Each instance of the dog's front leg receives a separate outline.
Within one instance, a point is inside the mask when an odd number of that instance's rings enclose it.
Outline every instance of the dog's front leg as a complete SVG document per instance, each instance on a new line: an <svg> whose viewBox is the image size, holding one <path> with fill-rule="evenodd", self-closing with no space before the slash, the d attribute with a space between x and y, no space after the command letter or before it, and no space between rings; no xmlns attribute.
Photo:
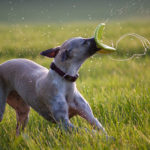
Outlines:
<svg viewBox="0 0 150 150"><path fill-rule="evenodd" d="M74 102L74 108L75 106L74 110L76 110L78 114L79 115L83 118L87 120L94 128L99 130L103 132L106 136L107 138L107 134L105 130L101 124L97 119L98 118L95 118L91 109L91 108L87 102L77 90L75 95Z"/></svg>
<svg viewBox="0 0 150 150"><path fill-rule="evenodd" d="M62 96L63 97L59 96L56 96L51 102L50 108L52 116L56 123L58 124L66 130L72 130L76 128L73 126L74 125L70 123L68 115L68 106L66 101L64 97Z"/></svg>

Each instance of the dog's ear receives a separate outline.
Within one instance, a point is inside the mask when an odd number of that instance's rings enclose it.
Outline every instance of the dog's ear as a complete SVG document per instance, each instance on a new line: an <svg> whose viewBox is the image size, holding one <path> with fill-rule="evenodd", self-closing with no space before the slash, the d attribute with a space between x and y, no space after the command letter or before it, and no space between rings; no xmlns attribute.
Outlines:
<svg viewBox="0 0 150 150"><path fill-rule="evenodd" d="M58 47L46 50L41 52L40 54L47 57L54 58L58 53L60 49L59 45Z"/></svg>

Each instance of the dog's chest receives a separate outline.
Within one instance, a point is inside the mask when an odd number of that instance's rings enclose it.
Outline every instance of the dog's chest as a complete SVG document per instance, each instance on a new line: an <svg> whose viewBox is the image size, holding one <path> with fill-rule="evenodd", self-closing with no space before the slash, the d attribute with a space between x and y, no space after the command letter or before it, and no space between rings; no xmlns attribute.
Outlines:
<svg viewBox="0 0 150 150"><path fill-rule="evenodd" d="M75 86L73 85L74 86L70 85L72 86L68 85L70 86L66 86L64 93L65 93L65 97L67 101L68 102L73 100L75 92Z"/></svg>

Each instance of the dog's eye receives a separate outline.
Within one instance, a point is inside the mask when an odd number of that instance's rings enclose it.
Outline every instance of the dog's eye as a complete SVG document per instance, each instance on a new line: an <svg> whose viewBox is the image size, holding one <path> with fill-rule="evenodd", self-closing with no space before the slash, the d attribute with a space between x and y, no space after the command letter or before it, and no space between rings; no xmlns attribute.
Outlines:
<svg viewBox="0 0 150 150"><path fill-rule="evenodd" d="M86 42L88 41L84 40L82 41L82 45L84 45L88 43Z"/></svg>
<svg viewBox="0 0 150 150"><path fill-rule="evenodd" d="M62 52L61 56L62 54L62 61L64 61L70 58L71 49L67 50L66 50L63 52Z"/></svg>

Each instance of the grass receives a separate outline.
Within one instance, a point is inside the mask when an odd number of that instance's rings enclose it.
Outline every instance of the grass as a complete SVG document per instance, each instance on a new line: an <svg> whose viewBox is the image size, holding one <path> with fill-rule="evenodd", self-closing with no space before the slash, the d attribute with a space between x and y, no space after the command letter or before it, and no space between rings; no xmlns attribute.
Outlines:
<svg viewBox="0 0 150 150"><path fill-rule="evenodd" d="M16 124L15 113L13 109L7 105L6 108L3 120L0 124L0 150L23 150L25 149L30 150L39 149L43 150L54 149L92 150L111 149L150 149L150 68L150 59L149 55L141 58L122 62L113 61L105 56L100 57L99 55L95 55L95 56L87 60L81 68L79 74L81 75L77 81L77 86L79 90L87 100L91 106L94 114L105 128L108 134L115 137L117 141L106 141L104 137L100 134L85 133L85 131L81 129L79 133L72 132L72 134L62 131L55 125L45 120L32 109L30 113L30 118L26 130L19 137L15 137L15 128ZM23 25L19 26L8 26L0 25L0 63L12 58L21 57L29 58L42 65L48 68L50 63L52 60L38 56L40 51L58 45L69 38L75 36L81 36L88 37L92 35L97 24L83 24L50 25L32 26L34 25L26 26ZM134 32L144 36L150 40L150 33L149 22L136 22L134 23L130 22L126 23L122 22L121 26L114 23L109 25L110 29L106 30L104 34L104 40L108 39L108 44L113 39L115 41L123 34L127 32ZM140 43L132 42L129 45L126 41L119 45L131 51L133 47L137 52L141 52L142 50ZM79 117L75 117L70 120L76 126L85 127L91 129L91 126L84 120ZM123 27L120 29L116 27Z"/></svg>

